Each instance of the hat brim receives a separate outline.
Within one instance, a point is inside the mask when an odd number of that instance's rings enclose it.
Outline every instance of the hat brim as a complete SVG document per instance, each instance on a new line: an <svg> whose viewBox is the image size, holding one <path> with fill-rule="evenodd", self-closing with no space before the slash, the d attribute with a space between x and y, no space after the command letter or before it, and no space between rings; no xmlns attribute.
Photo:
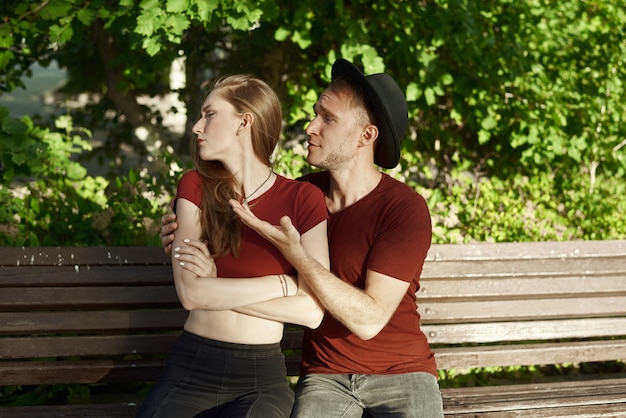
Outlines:
<svg viewBox="0 0 626 418"><path fill-rule="evenodd" d="M332 79L342 78L354 83L363 89L373 110L379 132L379 140L375 151L374 162L384 168L393 168L398 164L400 157L400 139L408 125L408 109L404 95L393 79L388 74L382 73L366 76L360 69L350 62L344 59L337 59L333 65L331 73Z"/></svg>

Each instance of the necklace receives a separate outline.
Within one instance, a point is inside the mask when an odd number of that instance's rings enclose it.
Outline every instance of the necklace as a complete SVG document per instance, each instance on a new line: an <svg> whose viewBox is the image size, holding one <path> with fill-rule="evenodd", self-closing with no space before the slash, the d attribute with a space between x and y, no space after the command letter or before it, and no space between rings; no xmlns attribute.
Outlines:
<svg viewBox="0 0 626 418"><path fill-rule="evenodd" d="M245 196L243 197L243 201L242 203L246 205L248 204L248 199L249 199L255 194L267 183L271 176L272 172L273 172L271 168L269 168L269 173L267 177L261 184L261 185L256 188L252 193L247 196Z"/></svg>

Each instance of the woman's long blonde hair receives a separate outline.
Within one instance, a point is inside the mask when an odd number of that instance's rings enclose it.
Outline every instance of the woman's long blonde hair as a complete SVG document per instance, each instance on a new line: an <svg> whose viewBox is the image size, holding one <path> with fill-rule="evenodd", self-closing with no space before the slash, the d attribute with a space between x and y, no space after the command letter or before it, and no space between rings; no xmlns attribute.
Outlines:
<svg viewBox="0 0 626 418"><path fill-rule="evenodd" d="M192 156L194 164L202 179L201 222L203 239L208 241L211 254L215 257L230 254L238 256L241 243L241 223L228 204L229 199L241 200L245 193L237 184L233 174L228 171L220 161L205 161L200 158L198 144L194 137L192 144ZM234 107L238 113L242 114L247 112L253 114L253 121L251 127L252 144L255 155L263 162L271 166L270 158L278 143L282 125L281 101L271 87L265 82L250 75L233 75L220 78L215 84L212 91L217 93Z"/></svg>

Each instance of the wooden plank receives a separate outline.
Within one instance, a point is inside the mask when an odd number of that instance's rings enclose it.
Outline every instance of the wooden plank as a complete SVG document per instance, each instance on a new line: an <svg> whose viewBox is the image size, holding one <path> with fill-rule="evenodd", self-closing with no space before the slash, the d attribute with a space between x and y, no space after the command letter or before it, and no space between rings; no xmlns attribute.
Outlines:
<svg viewBox="0 0 626 418"><path fill-rule="evenodd" d="M428 338L431 344L491 343L505 341L523 341L555 339L566 339L597 337L610 337L626 334L626 318L588 318L586 319L574 319L539 321L498 322L490 323L470 323L423 325L421 328Z"/></svg>
<svg viewBox="0 0 626 418"><path fill-rule="evenodd" d="M167 353L180 333L179 331L164 331L160 333L140 335L127 334L119 335L59 336L25 337L3 337L1 350L2 358L7 359L45 358L60 357L85 356L124 356ZM6 363L0 362L0 371Z"/></svg>
<svg viewBox="0 0 626 418"><path fill-rule="evenodd" d="M36 362L12 362L5 364L1 361L0 385L64 384L110 383L119 382L148 382L156 380L163 365L163 360L138 360L133 361L109 360L70 361Z"/></svg>
<svg viewBox="0 0 626 418"><path fill-rule="evenodd" d="M574 341L551 343L541 343L468 347L433 347L438 369L443 370L476 368L481 367L512 366L606 361L620 359L626 360L626 340L604 340L602 341Z"/></svg>
<svg viewBox="0 0 626 418"><path fill-rule="evenodd" d="M94 285L107 285L122 284L126 285L143 284L173 284L173 277L171 266L153 265L137 267L125 265L121 266L80 266L42 266L0 267L0 287L23 287L36 286L40 287Z"/></svg>
<svg viewBox="0 0 626 418"><path fill-rule="evenodd" d="M83 287L25 288L4 288L0 294L0 311L23 310L66 309L95 308L105 306L112 308L119 307L137 305L144 307L170 305L175 308L180 305L174 286L137 286Z"/></svg>
<svg viewBox="0 0 626 418"><path fill-rule="evenodd" d="M139 406L135 401L131 403L99 404L85 405L54 405L40 406L18 407L8 407L0 408L0 418L48 418L52 417L75 418L133 418L137 413Z"/></svg>
<svg viewBox="0 0 626 418"><path fill-rule="evenodd" d="M526 276L518 277L479 277L465 278L461 276L449 279L432 278L422 279L420 283L421 287L417 294L418 301L441 300L473 300L477 298L525 298L558 296L567 297L581 295L626 295L626 273L619 275L582 275L578 273L560 277L555 276L545 277L536 277ZM621 262L626 265L626 261Z"/></svg>
<svg viewBox="0 0 626 418"><path fill-rule="evenodd" d="M420 302L419 311L424 324L442 322L446 323L465 322L483 322L514 321L571 318L626 316L626 295L605 296L591 297L550 298L523 300L472 300L456 302ZM594 335L595 330L589 327L590 336Z"/></svg>
<svg viewBox="0 0 626 418"><path fill-rule="evenodd" d="M571 258L589 256L607 256L626 257L626 240L603 240L601 241L566 241L499 243L438 244L433 244L428 253L426 261L457 260L522 259L532 259L533 261L546 258Z"/></svg>
<svg viewBox="0 0 626 418"><path fill-rule="evenodd" d="M443 279L459 277L473 278L484 277L494 278L507 277L555 277L568 276L573 274L586 276L603 275L613 275L624 274L626 267L623 261L625 257L610 257L560 259L544 259L536 260L520 259L510 260L506 259L490 260L464 260L440 261L425 263L421 277L425 279Z"/></svg>
<svg viewBox="0 0 626 418"><path fill-rule="evenodd" d="M626 409L622 403L611 403L613 404L591 405L580 405L573 407L562 407L554 408L507 411L485 412L451 413L445 412L445 418L474 418L478 417L483 418L619 418L626 417Z"/></svg>
<svg viewBox="0 0 626 418"><path fill-rule="evenodd" d="M0 252L0 266L27 266L40 265L59 266L68 265L72 266L78 265L163 265L171 262L170 258L166 256L160 247L32 247L17 248L7 247Z"/></svg>
<svg viewBox="0 0 626 418"><path fill-rule="evenodd" d="M596 410L602 410L603 406L621 403L626 403L626 379L621 378L617 379L598 379L587 381L510 385L503 386L454 389L442 389L442 396L447 414L475 413L510 411L535 411L539 409L559 409L571 407L595 406Z"/></svg>
<svg viewBox="0 0 626 418"><path fill-rule="evenodd" d="M99 311L78 311L14 312L0 312L0 334L13 334L17 335L51 333L79 333L113 331L138 331L165 330L181 330L189 313L183 309L151 309L149 310L114 311L109 310ZM2 346L0 346L0 357L2 357Z"/></svg>

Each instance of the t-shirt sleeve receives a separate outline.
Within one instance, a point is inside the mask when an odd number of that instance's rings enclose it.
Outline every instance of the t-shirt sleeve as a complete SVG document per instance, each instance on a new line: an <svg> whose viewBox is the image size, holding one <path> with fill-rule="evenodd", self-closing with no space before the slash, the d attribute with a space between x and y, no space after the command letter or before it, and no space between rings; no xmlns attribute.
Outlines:
<svg viewBox="0 0 626 418"><path fill-rule="evenodd" d="M300 234L305 233L329 217L325 202L324 194L318 187L306 182L301 182L298 192L296 205L297 209L296 214L297 218L294 223Z"/></svg>
<svg viewBox="0 0 626 418"><path fill-rule="evenodd" d="M375 242L371 250L368 263L368 269L405 281L410 282L421 274L422 267L430 246L432 237L432 228L430 214L426 203L420 195L414 194L410 200L405 200L402 205L390 205L378 231Z"/></svg>
<svg viewBox="0 0 626 418"><path fill-rule="evenodd" d="M173 205L175 211L176 201L180 198L186 199L200 208L202 192L202 183L200 175L196 170L192 170L185 173L179 181L176 196Z"/></svg>

